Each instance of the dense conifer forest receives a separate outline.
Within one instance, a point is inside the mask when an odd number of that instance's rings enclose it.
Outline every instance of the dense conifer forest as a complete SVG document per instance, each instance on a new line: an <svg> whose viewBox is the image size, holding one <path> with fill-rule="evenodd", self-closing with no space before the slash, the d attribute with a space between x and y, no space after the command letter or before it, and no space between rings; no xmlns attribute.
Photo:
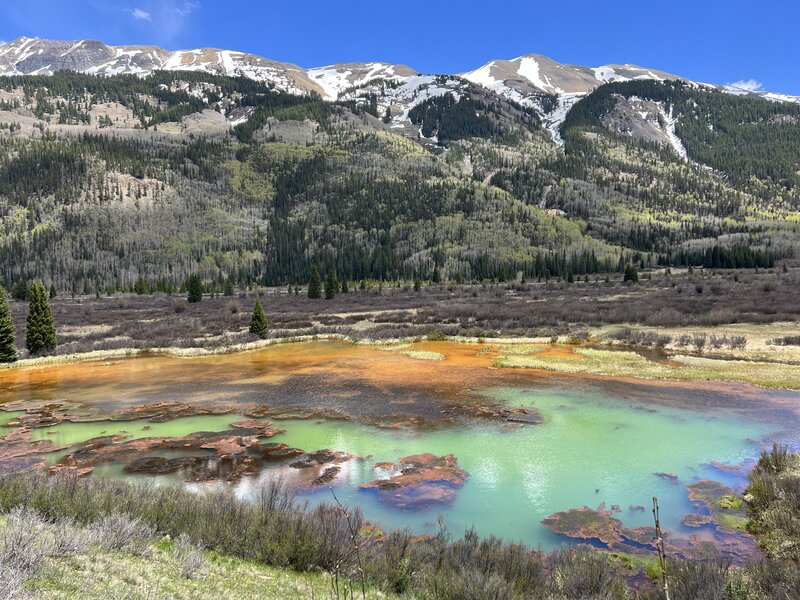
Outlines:
<svg viewBox="0 0 800 600"><path fill-rule="evenodd" d="M224 283L282 285L308 282L313 269L349 280L508 280L520 276L549 279L659 265L762 267L796 255L800 160L800 107L694 89L677 82L634 82L604 85L574 106L562 127L563 146L555 144L533 111L483 91L457 97L447 94L419 101L407 115L419 130L416 137L392 127L392 111L379 115L374 97L330 103L316 96L279 93L263 83L196 72L160 72L145 78L123 75L103 78L60 71L52 76L0 77L0 187L0 283L8 288L38 279L60 291L91 294L138 289L171 291L184 287L191 273L219 289ZM664 103L681 116L675 128L691 160L685 161L664 145L621 135L603 126L603 118L621 97L637 96Z"/></svg>

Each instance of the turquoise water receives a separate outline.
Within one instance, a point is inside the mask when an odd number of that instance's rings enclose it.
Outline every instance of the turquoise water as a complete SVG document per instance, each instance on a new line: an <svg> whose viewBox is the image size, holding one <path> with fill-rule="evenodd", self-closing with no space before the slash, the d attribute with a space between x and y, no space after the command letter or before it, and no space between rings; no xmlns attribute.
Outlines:
<svg viewBox="0 0 800 600"><path fill-rule="evenodd" d="M492 394L514 405L535 406L545 418L544 424L508 430L501 424L480 424L444 430L414 432L378 429L350 422L283 421L280 426L288 431L272 439L307 450L330 448L370 458L362 462L352 461L342 468L342 481L333 488L341 501L362 507L367 518L387 528L408 526L416 533L436 532L438 515L443 513L449 530L458 535L472 525L481 534L494 534L550 549L564 541L539 523L550 514L574 507L618 504L623 511L616 515L628 526L652 525L651 511L630 510L630 505L650 506L654 495L660 498L663 526L674 531L686 531L680 522L684 514L694 512L684 486L692 481L709 477L735 485L742 479L706 465L712 460L734 465L758 454L760 439L776 430L771 426L673 408L647 408L612 398L551 391L505 390ZM470 476L452 506L420 511L399 510L382 505L372 490L362 490L357 486L378 477L372 466L379 461L397 461L400 457L424 452L440 455L453 453ZM312 503L334 501L329 486L300 496ZM261 479L292 474L292 469L267 469ZM677 484L655 475L659 472L676 474L680 480ZM246 497L254 481L240 483L240 492Z"/></svg>
<svg viewBox="0 0 800 600"><path fill-rule="evenodd" d="M26 413L22 411L9 411L5 412L0 412L0 439L4 438L6 435L12 431L12 428L8 427L8 423L21 416Z"/></svg>
<svg viewBox="0 0 800 600"><path fill-rule="evenodd" d="M240 415L224 414L226 415L204 415L183 417L163 422L150 422L145 420L127 421L66 422L51 426L30 430L33 441L49 440L56 446L67 446L83 442L96 437L124 434L126 441L155 437L183 437L192 433L203 431L215 432L230 429L231 424L244 418Z"/></svg>
<svg viewBox="0 0 800 600"><path fill-rule="evenodd" d="M542 414L545 423L509 429L503 422L469 421L458 427L415 431L377 428L349 421L284 420L275 423L287 432L269 439L308 451L330 448L366 458L345 463L334 487L338 498L350 506L360 506L368 519L386 528L409 528L416 534L436 532L438 515L443 515L448 528L457 536L472 525L482 535L494 534L548 550L566 541L540 524L542 519L556 512L583 506L619 505L621 512L615 515L628 526L651 525L649 508L653 495L660 499L663 526L674 532L697 533L681 525L682 516L695 511L687 497L685 484L708 477L735 486L743 484L742 475L710 467L712 461L736 466L757 455L763 440L786 426L663 406L581 390L516 388L492 390L486 394L511 406L533 406ZM358 486L379 477L372 465L383 460L397 463L400 457L427 452L439 455L454 454L469 476L452 504L419 511L395 509L381 503L373 490L363 490ZM225 431L241 414L190 416L161 423L143 421L66 423L30 431L35 440L50 439L56 446L76 444L101 435L124 434L129 439L184 436L197 431ZM284 460L264 470L259 477L238 483L239 492L246 497L259 481L282 476L290 479L301 474ZM312 504L333 501L330 485L300 492L299 498ZM99 465L95 475L131 477L122 471L122 465ZM0 426L20 413L1 413ZM670 473L678 476L677 484L655 474ZM56 461L70 450L51 453L49 463ZM645 511L631 509L632 505L649 507ZM10 430L0 427L0 436Z"/></svg>

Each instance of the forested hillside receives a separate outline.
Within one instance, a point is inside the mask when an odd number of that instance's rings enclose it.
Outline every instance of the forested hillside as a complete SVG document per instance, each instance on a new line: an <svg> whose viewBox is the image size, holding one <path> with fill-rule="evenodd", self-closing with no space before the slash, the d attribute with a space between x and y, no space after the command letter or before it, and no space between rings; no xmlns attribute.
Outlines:
<svg viewBox="0 0 800 600"><path fill-rule="evenodd" d="M351 94L341 102L325 102L317 95L282 94L264 83L197 72L157 72L145 78L123 75L102 78L61 71L51 76L0 77L0 285L39 278L65 292L98 293L130 288L142 277L155 289L172 290L196 272L209 282L284 284L306 281L313 267L351 279L509 279L521 272L528 277L560 277L622 269L629 263L764 267L794 256L798 246L800 147L800 107L697 90L678 83L636 82L604 85L574 106L562 127L563 147L554 142L534 111L464 81L447 80L454 91L413 97L404 114L379 113L375 93ZM684 161L667 145L615 132L603 120L621 97L647 98L679 116L674 127L691 160Z"/></svg>

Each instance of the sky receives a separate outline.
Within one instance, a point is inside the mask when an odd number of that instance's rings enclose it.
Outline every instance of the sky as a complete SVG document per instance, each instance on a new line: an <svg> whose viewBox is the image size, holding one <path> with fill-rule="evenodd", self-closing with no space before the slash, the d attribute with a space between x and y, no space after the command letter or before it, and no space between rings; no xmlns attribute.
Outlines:
<svg viewBox="0 0 800 600"><path fill-rule="evenodd" d="M711 83L741 82L751 88L800 95L800 0L680 0L648 2L624 0L496 0L479 2L471 0L345 0L0 0L0 41L24 36L60 39L97 39L109 44L154 44L170 49L213 47L244 51L306 67L353 61L403 63L425 73L455 73L475 69L492 59L513 58L528 53L541 53L560 62L592 66L613 63L632 63Z"/></svg>

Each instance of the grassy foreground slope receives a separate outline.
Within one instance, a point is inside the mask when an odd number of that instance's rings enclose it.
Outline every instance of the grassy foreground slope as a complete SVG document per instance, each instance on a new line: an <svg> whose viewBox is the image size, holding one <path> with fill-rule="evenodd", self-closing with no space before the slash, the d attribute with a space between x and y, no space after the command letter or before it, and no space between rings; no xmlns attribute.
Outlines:
<svg viewBox="0 0 800 600"><path fill-rule="evenodd" d="M0 597L67 598L349 598L512 599L516 598L646 600L661 598L660 569L647 562L647 580L636 576L637 586L627 585L645 563L588 549L560 550L548 555L493 538L480 538L471 531L456 539L445 532L417 541L401 531L379 534L363 522L359 513L326 506L309 511L292 503L279 487L264 488L254 503L246 505L227 492L192 493L176 486L150 487L95 478L51 477L30 473L0 478ZM766 551L765 561L737 570L719 558L698 562L668 561L668 579L674 598L728 600L788 600L800 597L798 553L800 546L800 480L797 457L778 447L764 453L750 476L750 484L743 498L750 516L749 527Z"/></svg>

